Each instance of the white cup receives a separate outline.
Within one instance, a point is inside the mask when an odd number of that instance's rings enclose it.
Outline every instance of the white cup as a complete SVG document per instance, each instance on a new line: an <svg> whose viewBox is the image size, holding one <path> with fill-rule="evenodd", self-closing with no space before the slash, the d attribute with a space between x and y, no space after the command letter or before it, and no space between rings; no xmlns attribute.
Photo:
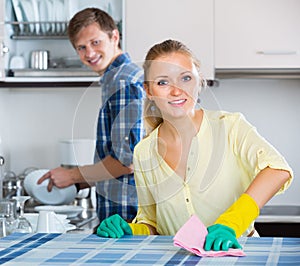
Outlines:
<svg viewBox="0 0 300 266"><path fill-rule="evenodd" d="M63 222L62 221L53 211L40 211L39 213L37 225L36 232L41 233L65 233L66 231L66 229Z"/></svg>
<svg viewBox="0 0 300 266"><path fill-rule="evenodd" d="M44 70L48 69L49 57L49 51L45 50L36 50L31 52L31 68L35 69Z"/></svg>

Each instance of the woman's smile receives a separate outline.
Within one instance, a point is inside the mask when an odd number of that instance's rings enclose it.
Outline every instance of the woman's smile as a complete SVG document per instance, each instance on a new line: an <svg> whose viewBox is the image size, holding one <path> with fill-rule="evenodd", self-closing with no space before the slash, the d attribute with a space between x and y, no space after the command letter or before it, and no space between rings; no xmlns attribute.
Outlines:
<svg viewBox="0 0 300 266"><path fill-rule="evenodd" d="M185 103L187 100L188 99L177 99L179 100L168 101L169 104L176 107L182 107Z"/></svg>

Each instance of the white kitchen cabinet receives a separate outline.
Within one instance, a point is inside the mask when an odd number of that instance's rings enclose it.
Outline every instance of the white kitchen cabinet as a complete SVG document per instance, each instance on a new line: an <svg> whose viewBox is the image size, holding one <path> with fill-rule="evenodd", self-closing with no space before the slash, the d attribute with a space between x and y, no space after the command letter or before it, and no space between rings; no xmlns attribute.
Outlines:
<svg viewBox="0 0 300 266"><path fill-rule="evenodd" d="M5 72L4 57L7 52L8 52L7 48L4 43L4 8L1 8L0 11L0 81L4 80ZM0 2L0 7L1 5L3 0L1 1Z"/></svg>
<svg viewBox="0 0 300 266"><path fill-rule="evenodd" d="M102 9L110 14L115 20L118 26L122 29L123 0L84 0L86 1L75 0L0 0L0 82L7 83L11 83L50 82L93 82L98 75L83 65L71 44L67 36L67 24L74 14L83 9L89 7L96 7ZM31 53L36 50L47 50L49 55L48 66L47 70L33 68L31 62ZM11 64L17 60L11 60L16 59L21 60L21 64Z"/></svg>
<svg viewBox="0 0 300 266"><path fill-rule="evenodd" d="M195 54L202 64L202 71L205 78L209 79L213 79L214 75L213 56L213 1L209 0L150 0L126 0L125 9L125 36L124 40L125 44L125 48L130 54L135 61L140 62L144 60L146 53L152 45L167 39L173 38L181 41L187 45Z"/></svg>
<svg viewBox="0 0 300 266"><path fill-rule="evenodd" d="M215 65L216 69L244 68L275 68L279 69L296 68L300 68L300 0L215 0Z"/></svg>

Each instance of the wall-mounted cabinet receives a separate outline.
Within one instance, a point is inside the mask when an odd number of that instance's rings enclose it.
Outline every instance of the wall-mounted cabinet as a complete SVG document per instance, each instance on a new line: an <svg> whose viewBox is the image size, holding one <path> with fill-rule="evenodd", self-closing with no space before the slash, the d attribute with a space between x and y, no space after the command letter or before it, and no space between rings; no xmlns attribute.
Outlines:
<svg viewBox="0 0 300 266"><path fill-rule="evenodd" d="M142 63L149 48L154 44L169 38L181 40L193 51L202 63L202 71L205 78L214 80L215 72L218 73L235 70L249 74L261 69L264 73L280 73L284 71L299 73L300 65L300 18L299 14L300 6L300 0L178 0L175 4L174 0L84 0L0 0L0 80L7 80L7 74L10 67L10 61L13 56L24 56L26 68L30 68L29 61L30 51L36 49L45 49L50 51L50 58L55 59L65 57L79 61L65 34L67 22L76 11L88 6L94 6L102 8L112 14L115 19L119 24L123 38L122 43L124 51L128 51L134 61ZM14 3L21 5L38 2L39 18L32 21L20 21L13 9ZM56 9L59 5L63 5L64 14L60 12L61 18L47 7L51 2ZM84 80L85 73L76 75L76 71L72 79ZM88 75L93 75L90 70Z"/></svg>
<svg viewBox="0 0 300 266"><path fill-rule="evenodd" d="M122 30L123 0L87 0L83 1L75 0L0 0L0 81L11 82L48 82L54 79L64 82L65 81L70 82L93 81L98 75L83 65L67 37L67 24L74 14L83 9L89 7L98 7L109 13L115 20ZM31 63L31 53L36 50L47 50L49 54L48 70L33 69Z"/></svg>
<svg viewBox="0 0 300 266"><path fill-rule="evenodd" d="M300 68L300 36L299 32L300 26L300 0L242 0L215 0L215 68L217 69L275 69L287 69Z"/></svg>
<svg viewBox="0 0 300 266"><path fill-rule="evenodd" d="M0 3L0 40L0 81L4 79L5 74L4 67L4 57L6 53L7 55L8 49L8 48L9 47L5 46L4 37L4 17L5 15L4 8L2 8L4 5L3 0L1 0Z"/></svg>
<svg viewBox="0 0 300 266"><path fill-rule="evenodd" d="M155 0L151 1L145 0L88 0L84 1L72 0L0 0L0 6L5 6L5 19L3 19L5 26L3 36L5 45L9 48L9 53L3 55L2 66L3 79L7 80L12 78L5 77L5 73L10 69L10 61L13 56L23 56L25 59L26 68L30 68L30 50L45 49L50 51L50 58L55 59L63 57L75 58L79 61L77 56L66 37L66 30L67 22L76 11L88 6L94 6L102 8L112 14L115 19L119 24L122 35L122 43L123 49L129 53L134 61L141 63L144 59L146 52L153 44L169 38L178 39L185 43L196 55L202 63L202 72L204 77L208 79L214 79L213 38L213 1L209 0L178 0L175 4L173 0ZM39 15L47 16L48 19L20 22L12 10L14 2L20 5L25 2L36 2L40 11ZM50 12L46 13L44 7L50 3L64 5L65 17L63 20ZM81 73L77 80L83 80L84 78ZM19 76L17 80L23 80ZM37 80L36 75L33 79ZM52 73L50 78L53 79Z"/></svg>
<svg viewBox="0 0 300 266"><path fill-rule="evenodd" d="M202 71L206 79L214 79L213 50L213 1L209 0L154 0L127 0L125 6L125 46L133 58L135 60L140 62L144 60L146 53L150 47L154 44L170 38L179 40L186 44L196 55L202 63Z"/></svg>

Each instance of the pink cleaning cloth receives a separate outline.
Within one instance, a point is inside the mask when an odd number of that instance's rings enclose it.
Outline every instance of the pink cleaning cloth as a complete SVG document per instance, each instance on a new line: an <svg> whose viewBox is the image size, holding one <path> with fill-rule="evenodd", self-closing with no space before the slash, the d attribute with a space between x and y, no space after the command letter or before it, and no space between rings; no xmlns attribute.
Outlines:
<svg viewBox="0 0 300 266"><path fill-rule="evenodd" d="M231 248L227 251L205 251L203 247L204 247L205 239L208 232L205 226L197 216L193 215L179 230L176 234L173 239L174 241L174 245L185 249L199 256L208 257L232 256L245 256L246 254L240 249L235 249Z"/></svg>

